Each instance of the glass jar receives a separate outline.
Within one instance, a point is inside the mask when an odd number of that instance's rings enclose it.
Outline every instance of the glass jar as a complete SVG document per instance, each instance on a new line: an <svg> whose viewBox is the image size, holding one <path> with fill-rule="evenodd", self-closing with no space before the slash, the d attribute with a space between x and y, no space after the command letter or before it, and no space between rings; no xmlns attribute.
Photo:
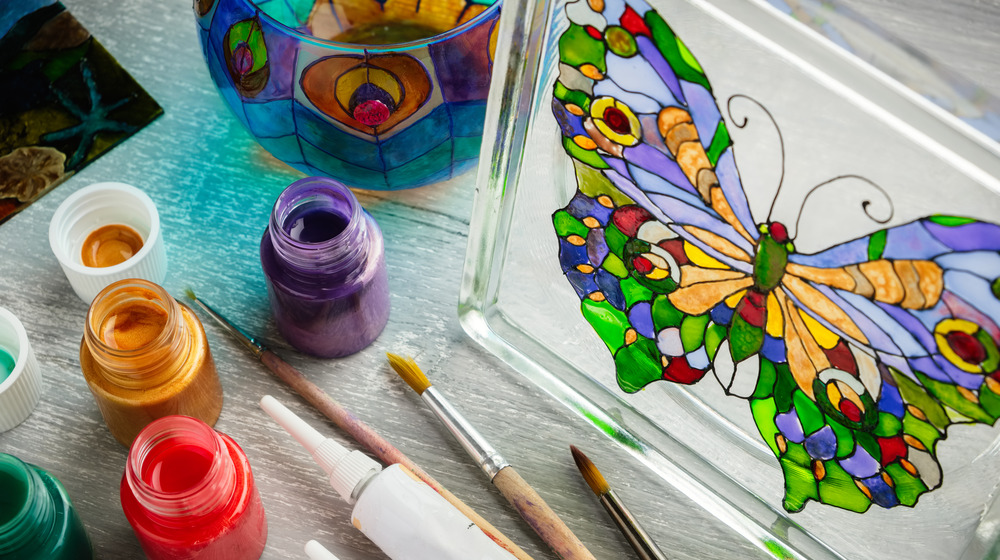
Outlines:
<svg viewBox="0 0 1000 560"><path fill-rule="evenodd" d="M190 560L252 560L260 557L266 544L267 524L263 506L245 453L230 437L214 430L204 422L187 416L168 416L150 423L136 438L130 450L120 487L120 498L125 515L146 554L152 560L183 559Z"/></svg>
<svg viewBox="0 0 1000 560"><path fill-rule="evenodd" d="M138 432L155 419L174 414L188 415L214 425L222 409L222 390L202 325L192 310L176 301L162 287L142 279L127 279L111 284L97 295L87 313L85 331L80 351L81 369L106 423L113 436L124 445L130 445Z"/></svg>
<svg viewBox="0 0 1000 560"><path fill-rule="evenodd" d="M274 206L260 247L262 267L266 278L272 311L279 331L289 343L300 351L319 357L341 357L357 352L368 345L380 334L388 320L390 304L382 234L375 220L361 206L351 191L342 184L328 178L310 177L294 182L280 194Z"/></svg>
<svg viewBox="0 0 1000 560"><path fill-rule="evenodd" d="M59 481L42 469L24 462L9 454L0 453L0 557L9 560L87 560L94 558L91 543L65 489Z"/></svg>

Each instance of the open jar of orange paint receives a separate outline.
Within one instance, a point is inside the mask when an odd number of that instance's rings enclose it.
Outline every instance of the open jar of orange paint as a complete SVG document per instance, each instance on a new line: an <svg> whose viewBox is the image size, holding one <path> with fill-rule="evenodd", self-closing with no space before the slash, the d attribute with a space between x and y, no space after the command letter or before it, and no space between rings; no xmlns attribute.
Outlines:
<svg viewBox="0 0 1000 560"><path fill-rule="evenodd" d="M188 415L213 426L222 410L222 390L202 325L192 310L176 301L159 285L140 279L126 279L111 284L98 294L88 310L80 355L81 369L106 423L113 436L124 445L130 445L138 433L153 420L173 414Z"/></svg>

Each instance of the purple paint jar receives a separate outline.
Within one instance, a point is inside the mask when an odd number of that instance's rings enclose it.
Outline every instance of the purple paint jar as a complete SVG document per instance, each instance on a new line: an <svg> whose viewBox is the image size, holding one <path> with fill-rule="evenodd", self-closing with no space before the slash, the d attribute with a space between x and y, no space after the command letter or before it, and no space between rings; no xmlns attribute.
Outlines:
<svg viewBox="0 0 1000 560"><path fill-rule="evenodd" d="M324 358L345 356L363 349L378 336L387 322L390 308L383 239L379 226L346 186L329 178L309 177L294 182L280 194L272 210L268 226L261 241L261 262L266 279L272 311L279 331L290 344L302 352Z"/></svg>

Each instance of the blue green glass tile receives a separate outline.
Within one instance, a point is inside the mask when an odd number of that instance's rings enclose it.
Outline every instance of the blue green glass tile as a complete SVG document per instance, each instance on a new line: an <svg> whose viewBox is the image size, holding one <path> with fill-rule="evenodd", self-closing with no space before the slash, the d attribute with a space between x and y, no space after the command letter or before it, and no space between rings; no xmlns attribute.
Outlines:
<svg viewBox="0 0 1000 560"><path fill-rule="evenodd" d="M453 156L456 161L468 159L476 159L479 155L482 140L481 136L475 136L471 137L454 137L452 140L454 147L454 152Z"/></svg>
<svg viewBox="0 0 1000 560"><path fill-rule="evenodd" d="M315 167L326 170L322 175L334 175L350 186L354 186L362 188L385 188L385 178L381 172L354 165L334 157L306 141L301 141L302 152L306 162Z"/></svg>
<svg viewBox="0 0 1000 560"><path fill-rule="evenodd" d="M257 6L281 24L291 27L298 27L300 24L295 13L285 1L281 0L265 0L257 2Z"/></svg>
<svg viewBox="0 0 1000 560"><path fill-rule="evenodd" d="M281 137L258 137L257 140L269 153L278 159L292 165L305 162L304 160L297 136L293 134Z"/></svg>
<svg viewBox="0 0 1000 560"><path fill-rule="evenodd" d="M258 138L273 137L280 137L295 133L295 123L286 117L292 111L292 99L270 101L261 103L248 101L244 104L244 108L251 132Z"/></svg>
<svg viewBox="0 0 1000 560"><path fill-rule="evenodd" d="M473 136L482 137L486 107L485 101L470 101L450 104L453 122L453 135L460 137L466 137Z"/></svg>
<svg viewBox="0 0 1000 560"><path fill-rule="evenodd" d="M448 139L451 125L451 118L447 105L441 105L418 121L410 125L406 129L383 142L381 149L386 167L390 169L404 165L428 152L432 149L436 149L440 144ZM447 161L440 165L448 165Z"/></svg>
<svg viewBox="0 0 1000 560"><path fill-rule="evenodd" d="M406 178L412 181L429 182L428 179L437 175L443 168L446 178L450 162L453 154L451 142L443 142L428 152L410 162L387 171L390 183Z"/></svg>

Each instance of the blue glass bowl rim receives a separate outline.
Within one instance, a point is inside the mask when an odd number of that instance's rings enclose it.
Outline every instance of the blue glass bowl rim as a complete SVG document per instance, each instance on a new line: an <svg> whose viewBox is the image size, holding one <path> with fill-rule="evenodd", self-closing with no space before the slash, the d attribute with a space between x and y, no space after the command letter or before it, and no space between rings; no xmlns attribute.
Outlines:
<svg viewBox="0 0 1000 560"><path fill-rule="evenodd" d="M500 10L502 0L495 0L484 10L471 19L442 33L423 39L407 42L379 45L362 45L339 42L323 39L301 32L278 21L257 4L257 0L218 0L219 3L230 1L246 5L254 10L259 18L266 20L272 26L287 35L295 38L300 41L323 47L350 52L395 52L406 51L420 48L450 39L467 31L479 25L491 17Z"/></svg>

